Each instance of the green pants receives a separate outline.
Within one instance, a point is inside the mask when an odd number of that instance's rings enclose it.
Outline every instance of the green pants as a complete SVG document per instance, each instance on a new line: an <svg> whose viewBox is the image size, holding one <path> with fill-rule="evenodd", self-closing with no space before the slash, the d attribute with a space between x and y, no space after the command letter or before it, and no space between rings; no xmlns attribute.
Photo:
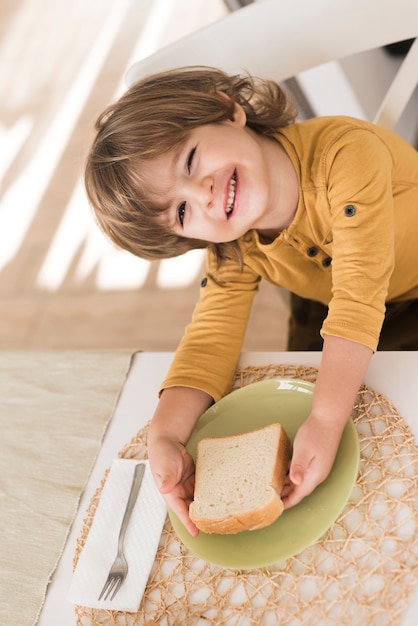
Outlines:
<svg viewBox="0 0 418 626"><path fill-rule="evenodd" d="M289 321L289 329L287 350L292 351L318 351L322 350L323 341L320 335L320 330L327 313L327 307L321 303L301 298L291 293L290 301L291 313ZM418 350L418 299L410 301L387 303L386 308L386 313L377 350Z"/></svg>

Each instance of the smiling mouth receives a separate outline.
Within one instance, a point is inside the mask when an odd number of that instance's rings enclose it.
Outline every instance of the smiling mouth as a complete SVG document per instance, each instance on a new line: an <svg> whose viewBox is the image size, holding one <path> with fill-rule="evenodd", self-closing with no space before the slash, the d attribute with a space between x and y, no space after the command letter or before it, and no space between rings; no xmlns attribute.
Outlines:
<svg viewBox="0 0 418 626"><path fill-rule="evenodd" d="M230 180L228 193L226 213L227 214L227 218L229 218L233 211L235 202L236 188L236 171L234 171L233 175Z"/></svg>

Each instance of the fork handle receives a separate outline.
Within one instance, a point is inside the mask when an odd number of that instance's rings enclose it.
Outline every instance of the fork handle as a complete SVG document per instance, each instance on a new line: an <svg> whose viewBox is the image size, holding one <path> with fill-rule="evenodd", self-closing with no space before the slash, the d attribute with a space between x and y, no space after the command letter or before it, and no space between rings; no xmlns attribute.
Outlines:
<svg viewBox="0 0 418 626"><path fill-rule="evenodd" d="M143 478L145 470L145 463L139 463L135 466L134 475L129 496L125 511L120 530L118 542L118 550L122 550L124 539L131 515L134 508L139 491Z"/></svg>

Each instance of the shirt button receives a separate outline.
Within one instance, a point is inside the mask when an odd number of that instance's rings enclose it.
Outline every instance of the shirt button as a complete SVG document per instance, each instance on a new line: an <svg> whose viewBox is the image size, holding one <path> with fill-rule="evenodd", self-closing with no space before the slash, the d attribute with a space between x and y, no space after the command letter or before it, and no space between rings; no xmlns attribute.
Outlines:
<svg viewBox="0 0 418 626"><path fill-rule="evenodd" d="M323 267L329 267L331 265L332 261L331 257L327 257L323 259L322 263Z"/></svg>
<svg viewBox="0 0 418 626"><path fill-rule="evenodd" d="M348 217L354 216L356 212L356 210L354 206L350 204L344 207L344 214Z"/></svg>
<svg viewBox="0 0 418 626"><path fill-rule="evenodd" d="M201 281L201 287L205 287L207 284L207 279L205 276Z"/></svg>
<svg viewBox="0 0 418 626"><path fill-rule="evenodd" d="M315 257L318 253L318 248L314 246L312 246L307 249L307 255L310 257Z"/></svg>

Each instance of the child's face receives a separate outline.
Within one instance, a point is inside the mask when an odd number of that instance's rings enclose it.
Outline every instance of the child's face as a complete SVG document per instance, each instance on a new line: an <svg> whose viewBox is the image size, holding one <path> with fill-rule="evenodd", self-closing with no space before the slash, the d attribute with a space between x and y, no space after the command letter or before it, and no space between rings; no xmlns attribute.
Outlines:
<svg viewBox="0 0 418 626"><path fill-rule="evenodd" d="M280 193L278 186L277 164L272 154L273 149L278 149L276 143L255 133L246 126L245 112L237 106L232 119L219 123L204 125L192 130L188 139L179 152L174 150L148 162L141 166L142 175L147 179L152 198L158 203L168 204L167 218L169 229L181 236L217 243L229 242L236 239L252 229L270 229L275 227L277 219L274 214Z"/></svg>

